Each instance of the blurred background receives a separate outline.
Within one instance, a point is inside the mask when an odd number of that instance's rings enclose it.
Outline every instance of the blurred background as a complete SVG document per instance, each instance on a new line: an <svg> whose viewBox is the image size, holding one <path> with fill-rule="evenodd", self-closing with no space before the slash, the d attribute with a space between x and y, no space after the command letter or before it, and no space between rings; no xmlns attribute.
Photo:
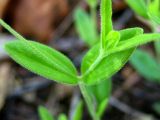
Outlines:
<svg viewBox="0 0 160 120"><path fill-rule="evenodd" d="M81 61L84 54L89 48L80 38L76 30L73 15L78 6L90 13L89 7L85 0L0 0L0 17L17 31L28 39L40 42L52 47L60 51L69 57L79 69ZM59 84L36 75L18 65L12 60L9 57L3 48L4 44L15 39L15 38L4 29L0 27L0 120L39 120L37 109L37 106L42 105L46 106L55 116L62 112L70 115L72 111L71 109L72 103L76 98L80 99L80 93L78 87L72 87ZM112 77L113 86L112 91L112 96L110 100L109 106L106 110L102 120L160 120L160 86L159 82L153 80L155 79L148 79L142 75L128 62L121 71ZM114 28L118 30L121 29L138 26L143 28L145 32L151 32L151 30L146 23L138 18L123 0L113 0L113 14ZM154 57L155 55L153 43L140 47L145 51ZM96 8L96 22L98 31L100 31L100 21L99 4ZM86 120L90 120L90 116L85 111L82 119ZM158 70L156 75L160 74ZM147 71L149 75L151 71ZM88 110L84 107L84 111Z"/></svg>

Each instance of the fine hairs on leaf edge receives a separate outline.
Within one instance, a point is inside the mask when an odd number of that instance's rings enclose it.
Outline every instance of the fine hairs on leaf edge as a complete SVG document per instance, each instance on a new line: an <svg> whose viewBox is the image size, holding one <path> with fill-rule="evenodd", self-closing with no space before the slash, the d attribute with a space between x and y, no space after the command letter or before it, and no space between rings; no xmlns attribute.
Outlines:
<svg viewBox="0 0 160 120"><path fill-rule="evenodd" d="M27 43L28 44L29 44L29 40L26 39L18 33L13 29L6 23L1 19L0 20L0 24L5 28L14 36L19 40L22 42L22 41ZM47 47L56 51L60 53L68 59L70 60L70 61L73 65L74 69L75 67L76 72L77 70L74 65L72 61L66 56L60 52L43 44L36 42L34 43L36 43ZM73 84L71 84L60 82L58 83L69 85L77 85L78 84L78 80L79 80L77 75L76 74L77 78L77 83ZM4 49L8 51L6 47L7 43L8 44L12 42L7 42L5 46L3 46ZM33 46L31 45L31 47L35 47ZM41 76L43 75L37 74ZM45 78L47 78L46 75ZM33 72L32 69L31 71ZM35 71L34 73L36 73ZM56 82L58 82L57 80Z"/></svg>
<svg viewBox="0 0 160 120"><path fill-rule="evenodd" d="M39 75L49 79L49 80L53 80L59 83L70 85L77 85L78 83L78 79L76 73L74 75L73 73L71 74L75 76L72 77L76 78L76 82L67 82L65 79L63 80L54 79L54 76L53 75L49 75L48 77L47 72L46 74L44 70L44 73L39 70L35 69L35 67L30 65L31 66L26 65L29 63L29 60L27 64L25 61L27 60L22 60L26 63L23 63L21 59L22 58L20 58L14 54L12 53L17 52L19 54L21 54L21 52L18 52L18 48L15 47L14 44L18 45L19 44L15 42L17 42L25 44L26 43L26 42L29 43L30 43L30 44L27 44L26 45L30 46L29 45L32 43L33 43L40 46L41 48L42 46L48 48L46 49L47 51L47 49L52 50L58 53L59 55L63 55L58 57L65 57L66 59L67 61L68 59L68 64L70 61L71 66L72 64L72 63L66 56L55 50L45 45L41 44L37 42L32 41L22 41L16 40L18 41L7 42L9 43L5 45L5 48L8 53L12 58L13 59L17 62L22 66L31 71ZM73 67L72 69L74 70L74 67L76 71L76 69L73 64L72 68ZM44 57L42 57L44 56L40 57L44 60L45 55ZM56 67L55 69L53 65L53 70L56 69ZM27 47L22 48L25 50L26 48ZM38 48L37 46L37 51L39 51ZM48 64L49 62L47 58ZM53 62L51 64L55 62L53 60ZM33 47L35 46L33 45L32 45ZM45 52L45 51L44 49L43 51ZM52 53L56 54L54 52ZM66 74L65 72L64 76ZM29 52L28 54L30 54ZM23 53L22 54L23 56Z"/></svg>

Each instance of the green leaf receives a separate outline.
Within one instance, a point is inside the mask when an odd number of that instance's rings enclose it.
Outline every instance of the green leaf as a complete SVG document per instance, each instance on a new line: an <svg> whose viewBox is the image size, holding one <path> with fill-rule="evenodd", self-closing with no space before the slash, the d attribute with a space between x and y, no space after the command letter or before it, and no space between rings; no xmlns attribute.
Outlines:
<svg viewBox="0 0 160 120"><path fill-rule="evenodd" d="M134 37L143 33L143 29L138 27L134 27L136 28L130 28L124 29L119 31L121 37L120 40L121 41L127 40Z"/></svg>
<svg viewBox="0 0 160 120"><path fill-rule="evenodd" d="M66 115L64 114L60 114L58 118L58 120L68 120Z"/></svg>
<svg viewBox="0 0 160 120"><path fill-rule="evenodd" d="M148 18L147 11L147 4L145 0L126 0L127 4L135 11L135 13L145 18Z"/></svg>
<svg viewBox="0 0 160 120"><path fill-rule="evenodd" d="M159 41L155 41L154 44L155 49L156 53L156 57L160 63L160 39Z"/></svg>
<svg viewBox="0 0 160 120"><path fill-rule="evenodd" d="M42 44L36 42L23 40L24 41L20 41L16 40L6 44L5 47L6 50L13 59L18 63L29 70L40 75L49 79L54 80L61 83L68 84L77 84L78 80L76 76L77 74L76 70L74 66L70 60L65 56L59 52Z"/></svg>
<svg viewBox="0 0 160 120"><path fill-rule="evenodd" d="M95 44L98 40L99 39L96 28L95 27L94 19L93 21L91 18L83 9L79 8L77 9L76 10L74 14L75 26L78 33L80 37L84 42L90 46L96 45Z"/></svg>
<svg viewBox="0 0 160 120"><path fill-rule="evenodd" d="M160 116L160 102L156 102L153 106L153 108Z"/></svg>
<svg viewBox="0 0 160 120"><path fill-rule="evenodd" d="M110 51L112 53L113 51L113 53L129 49L135 47L142 45L155 40L160 39L160 34L158 33L154 33L152 34L146 34L138 35L134 37L124 41L120 41L118 45L114 49Z"/></svg>
<svg viewBox="0 0 160 120"><path fill-rule="evenodd" d="M100 104L103 100L110 97L112 85L111 79L105 79L107 80L103 80L98 84L92 86L88 86L88 88L90 92L90 94L94 97L96 97L93 99L96 99L96 103Z"/></svg>
<svg viewBox="0 0 160 120"><path fill-rule="evenodd" d="M104 113L106 109L107 104L108 106L109 99L107 98L108 99L104 99L99 105L97 109L97 114L99 117L103 117L102 116Z"/></svg>
<svg viewBox="0 0 160 120"><path fill-rule="evenodd" d="M126 51L119 51L121 52L115 51L115 52L112 50L107 52L107 54L105 57L101 56L100 49L100 45L96 45L84 56L81 67L81 71L85 81L83 81L87 84L96 84L96 83L101 81L102 80L109 78L119 70L120 70L123 65L127 62L129 57L132 53L134 49L135 48L130 49ZM133 37L134 37L143 33L143 30L139 28L130 28L132 29L128 29L122 30L120 31L120 35L121 37L119 43L127 41ZM109 56L109 53L113 53L111 54ZM118 53L115 53L116 52Z"/></svg>
<svg viewBox="0 0 160 120"><path fill-rule="evenodd" d="M91 7L95 8L97 6L98 2L98 0L86 0L86 1Z"/></svg>
<svg viewBox="0 0 160 120"><path fill-rule="evenodd" d="M106 42L102 44L105 45L103 47L105 50L106 51L115 47L118 43L120 39L120 33L116 31L111 31L111 33L110 31L106 37L106 40L103 42Z"/></svg>
<svg viewBox="0 0 160 120"><path fill-rule="evenodd" d="M98 84L92 86L88 86L88 92L89 90L91 97L92 95L93 103L95 106L96 104L97 114L100 118L101 117L102 117L103 114L107 106L110 96L112 87L112 83L111 79L106 79L108 80L104 80Z"/></svg>
<svg viewBox="0 0 160 120"><path fill-rule="evenodd" d="M160 65L156 62L155 57L154 59L151 55L144 51L139 49L137 49L132 56L130 60L130 62L132 65L138 72L139 73L148 80L158 82L160 82L160 73L159 75L160 69Z"/></svg>
<svg viewBox="0 0 160 120"><path fill-rule="evenodd" d="M89 84L87 85L92 85L97 84L103 80L109 78L122 68L123 66L128 60L130 56L134 50L135 49L130 49L123 51L112 54L109 55L103 58L100 58L100 61L99 59L100 52L99 54L100 45L96 45L89 51L83 59L82 63L81 70L83 77L84 83ZM95 61L96 61L98 60L98 62L96 62L96 65L95 65Z"/></svg>
<svg viewBox="0 0 160 120"><path fill-rule="evenodd" d="M80 102L78 103L74 112L72 120L82 120L83 110L83 102L82 101L78 101Z"/></svg>
<svg viewBox="0 0 160 120"><path fill-rule="evenodd" d="M154 0L150 2L149 5L148 10L148 14L149 18L157 24L160 24L160 1L158 0Z"/></svg>
<svg viewBox="0 0 160 120"><path fill-rule="evenodd" d="M112 1L110 0L101 0L101 43L103 47L104 42L105 44L106 39L106 35L112 30L113 30L112 21Z"/></svg>
<svg viewBox="0 0 160 120"><path fill-rule="evenodd" d="M160 25L160 14L159 16L152 14L154 13L149 12L148 15L152 21L159 25Z"/></svg>
<svg viewBox="0 0 160 120"><path fill-rule="evenodd" d="M54 119L51 113L49 113L49 112L45 107L41 106L39 106L38 110L39 116L40 114L40 119L43 120L54 120Z"/></svg>
<svg viewBox="0 0 160 120"><path fill-rule="evenodd" d="M154 0L150 2L148 6L148 8L149 12L155 15L159 16L160 15L159 11L160 13L160 1L158 0Z"/></svg>

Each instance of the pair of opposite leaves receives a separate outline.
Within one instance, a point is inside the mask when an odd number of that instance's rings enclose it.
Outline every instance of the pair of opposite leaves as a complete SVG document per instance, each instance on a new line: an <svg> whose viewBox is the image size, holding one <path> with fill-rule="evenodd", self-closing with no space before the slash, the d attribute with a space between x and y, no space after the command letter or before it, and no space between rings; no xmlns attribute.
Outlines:
<svg viewBox="0 0 160 120"><path fill-rule="evenodd" d="M79 84L77 83L81 81L77 75L77 71L72 62L65 56L61 53L57 51L56 50L44 45L36 42L24 40L17 40L10 42L5 45L5 49L14 60L21 65L31 71L47 78L65 84L70 84L74 85ZM152 40L160 38L160 34L143 34L143 30L140 28L130 28L132 29L128 29L119 31L120 35L119 41L115 47L112 48L114 49L109 49L102 57L98 64L88 73L90 74L86 74L89 69L93 67L92 66L100 54L100 45L98 44L93 47L84 57L82 63L81 70L83 78L82 81L86 84L89 85L97 84L100 81L110 77L120 69L121 69L123 65L127 62L130 56L134 50L136 46L146 43ZM107 36L111 38L115 36Z"/></svg>
<svg viewBox="0 0 160 120"><path fill-rule="evenodd" d="M45 107L41 106L39 106L38 111L39 115L41 120L55 120L55 118ZM81 120L82 118L83 106L83 102L81 101L79 101L75 108L75 109L71 117L72 120ZM68 117L63 113L62 113L58 115L57 120L68 120Z"/></svg>

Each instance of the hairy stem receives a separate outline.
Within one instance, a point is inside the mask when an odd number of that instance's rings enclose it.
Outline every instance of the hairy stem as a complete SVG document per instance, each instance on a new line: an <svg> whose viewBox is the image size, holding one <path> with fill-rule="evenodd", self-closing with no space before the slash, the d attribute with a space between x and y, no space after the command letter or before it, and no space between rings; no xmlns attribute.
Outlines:
<svg viewBox="0 0 160 120"><path fill-rule="evenodd" d="M1 19L0 20L0 25L1 25L13 35L18 39L21 40L27 40L23 37L12 28L5 22Z"/></svg>
<svg viewBox="0 0 160 120"><path fill-rule="evenodd" d="M91 98L84 83L82 82L80 82L79 85L81 92L86 103L90 114L93 120L99 120L101 119L97 116L95 107L94 106Z"/></svg>

